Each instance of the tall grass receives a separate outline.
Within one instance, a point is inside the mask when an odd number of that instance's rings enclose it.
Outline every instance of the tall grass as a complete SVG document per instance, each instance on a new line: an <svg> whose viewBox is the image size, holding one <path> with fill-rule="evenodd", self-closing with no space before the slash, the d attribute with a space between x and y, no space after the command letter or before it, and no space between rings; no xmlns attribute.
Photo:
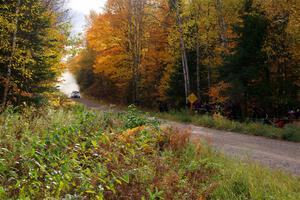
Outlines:
<svg viewBox="0 0 300 200"><path fill-rule="evenodd" d="M213 116L207 115L194 115L186 111L173 111L169 113L160 113L156 115L160 117L166 119L173 120L186 123L190 123L201 126L222 130L229 131L246 134L259 136L263 136L268 138L279 139L289 141L300 142L300 127L292 124L286 125L283 129L277 128L272 126L259 123L251 122L240 122L229 120L221 116L217 115Z"/></svg>
<svg viewBox="0 0 300 200"><path fill-rule="evenodd" d="M29 108L20 113L16 113L11 109L0 115L0 199L122 199L177 199L181 200L200 199L289 199L294 200L299 199L300 191L299 178L261 168L259 165L252 165L230 160L215 152L205 144L199 143L195 144L189 140L190 133L185 130L161 129L157 120L150 120L133 108L127 112L119 113L100 112L87 110L81 106L71 106L67 108L45 108L41 109Z"/></svg>

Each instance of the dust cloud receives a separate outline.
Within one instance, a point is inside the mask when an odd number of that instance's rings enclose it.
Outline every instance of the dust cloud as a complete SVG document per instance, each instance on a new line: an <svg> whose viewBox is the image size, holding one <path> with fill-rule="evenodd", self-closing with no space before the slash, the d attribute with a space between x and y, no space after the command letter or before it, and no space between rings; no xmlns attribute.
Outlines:
<svg viewBox="0 0 300 200"><path fill-rule="evenodd" d="M73 91L79 91L79 85L78 85L76 80L74 76L71 72L67 71L63 73L61 78L59 80L60 83L59 86L60 91L69 96L72 92Z"/></svg>

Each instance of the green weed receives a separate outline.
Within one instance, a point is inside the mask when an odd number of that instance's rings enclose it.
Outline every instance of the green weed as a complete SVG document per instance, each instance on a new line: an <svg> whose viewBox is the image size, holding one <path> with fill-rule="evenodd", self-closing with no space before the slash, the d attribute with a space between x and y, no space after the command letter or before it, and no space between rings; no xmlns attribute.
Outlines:
<svg viewBox="0 0 300 200"><path fill-rule="evenodd" d="M299 199L300 190L299 179L275 172L253 165L244 164L230 160L215 152L205 144L192 144L189 139L190 133L184 130L161 129L157 120L149 118L131 106L128 112L118 113L100 112L88 110L82 106L76 105L63 108L46 107L42 108L25 108L21 114L12 109L0 114L0 199L127 199L224 199ZM223 122L215 122L221 127ZM206 117L204 121L210 119Z"/></svg>
<svg viewBox="0 0 300 200"><path fill-rule="evenodd" d="M189 123L210 128L215 128L221 130L229 131L259 136L263 136L269 138L285 140L289 141L300 142L300 128L297 126L291 124L286 126L282 129L271 126L253 122L243 122L232 121L222 117L218 117L206 115L194 115L186 111L181 111L179 112L173 111L169 113L156 114L158 117L166 119L173 120L185 123Z"/></svg>

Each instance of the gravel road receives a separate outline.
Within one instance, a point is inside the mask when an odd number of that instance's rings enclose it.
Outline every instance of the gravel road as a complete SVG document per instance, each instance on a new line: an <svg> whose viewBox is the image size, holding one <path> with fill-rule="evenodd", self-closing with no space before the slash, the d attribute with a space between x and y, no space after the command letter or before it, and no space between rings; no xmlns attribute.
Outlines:
<svg viewBox="0 0 300 200"><path fill-rule="evenodd" d="M192 125L179 123L175 122L170 122L171 125L179 128L188 129L192 130L192 137L201 137L206 139L213 147L227 155L235 158L253 161L275 169L283 170L296 176L300 176L300 143L296 143L284 141L269 139L261 137L245 135L241 134L223 131L200 127ZM104 106L90 100L86 99L81 99L76 100L90 108L95 109L106 110L110 108L109 106Z"/></svg>
<svg viewBox="0 0 300 200"><path fill-rule="evenodd" d="M222 131L190 125L177 123L176 121L171 123L176 127L190 129L192 132L192 137L199 137L204 138L214 147L229 156L240 159L248 160L261 163L262 164L269 167L286 171L295 175L300 176L300 143L296 143L277 140L270 139L256 136L245 135L231 132Z"/></svg>

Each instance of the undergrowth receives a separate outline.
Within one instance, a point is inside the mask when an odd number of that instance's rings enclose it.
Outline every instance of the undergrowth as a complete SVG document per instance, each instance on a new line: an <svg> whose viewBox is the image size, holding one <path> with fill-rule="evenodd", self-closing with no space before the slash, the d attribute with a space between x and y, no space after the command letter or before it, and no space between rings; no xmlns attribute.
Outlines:
<svg viewBox="0 0 300 200"><path fill-rule="evenodd" d="M270 125L266 125L261 123L249 122L239 122L230 120L223 117L219 115L209 116L211 115L194 115L188 112L184 111L173 111L168 113L161 113L157 114L157 116L164 119L173 120L186 123L192 123L196 125L222 130L229 131L246 134L266 137L268 138L277 139L296 142L300 142L300 127L292 124L288 124L283 128L277 128Z"/></svg>
<svg viewBox="0 0 300 200"><path fill-rule="evenodd" d="M300 190L299 179L278 172L274 172L256 165L245 164L230 160L215 152L202 142L190 141L190 135L189 131L161 128L157 120L146 118L132 106L128 112L118 113L91 111L81 106L69 106L65 108L27 108L21 114L9 109L0 115L0 199L106 199L110 200L135 199L139 200L148 199L152 200L163 199L195 200L214 199L289 199L293 200L300 199Z"/></svg>

